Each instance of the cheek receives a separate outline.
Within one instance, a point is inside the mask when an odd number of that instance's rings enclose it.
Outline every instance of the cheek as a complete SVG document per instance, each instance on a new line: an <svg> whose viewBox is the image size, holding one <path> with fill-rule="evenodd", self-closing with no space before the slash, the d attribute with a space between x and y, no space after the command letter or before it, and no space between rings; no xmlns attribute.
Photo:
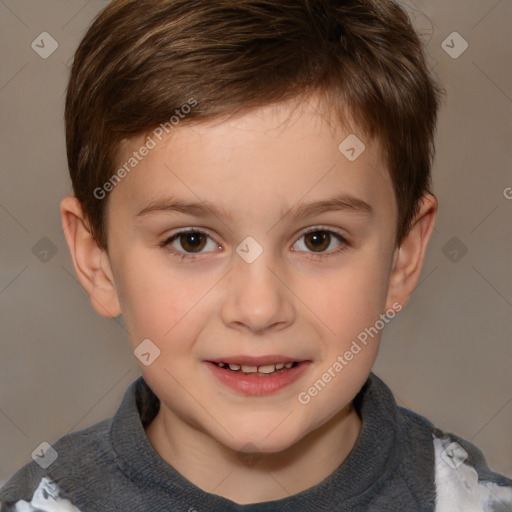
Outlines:
<svg viewBox="0 0 512 512"><path fill-rule="evenodd" d="M317 281L318 286L312 287L309 281L308 292L304 289L302 296L308 297L306 304L311 304L311 309L321 320L326 329L327 337L333 341L336 348L340 349L351 342L364 329L374 324L384 310L387 296L387 275L385 265L375 258L366 257L362 254L338 271L331 274L322 281Z"/></svg>
<svg viewBox="0 0 512 512"><path fill-rule="evenodd" d="M192 280L162 264L162 261L145 262L143 253L139 256L134 254L132 258L126 259L119 265L120 277L116 282L123 314L131 339L132 344L137 344L141 339L148 338L158 340L165 344L167 339L174 337L187 322L182 322L200 301L204 293L204 286L197 280Z"/></svg>
<svg viewBox="0 0 512 512"><path fill-rule="evenodd" d="M311 409L307 404L304 411L312 421L312 428L318 427L340 410L340 404L344 406L350 402L364 384L377 356L381 334L381 330L374 327L385 309L386 295L386 287L385 270L376 262L371 263L360 259L358 264L342 270L323 289L323 293L315 293L315 312L322 321L315 324L322 326L324 350L319 358L315 373L301 395L302 400L312 404Z"/></svg>

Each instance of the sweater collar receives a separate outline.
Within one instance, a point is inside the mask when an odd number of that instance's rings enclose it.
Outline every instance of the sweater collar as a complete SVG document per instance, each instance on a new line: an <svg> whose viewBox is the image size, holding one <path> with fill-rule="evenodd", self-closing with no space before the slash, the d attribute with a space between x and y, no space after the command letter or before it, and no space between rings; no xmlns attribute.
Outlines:
<svg viewBox="0 0 512 512"><path fill-rule="evenodd" d="M383 482L396 466L397 442L400 437L397 405L389 388L375 374L371 373L354 400L354 406L362 419L362 427L356 443L347 458L332 474L316 485L290 497L258 504L240 505L228 499L203 491L184 477L162 459L154 449L146 435L144 428L156 415L159 409L159 400L141 376L128 387L119 408L113 417L110 432L118 466L131 480L142 482L144 486L154 485L167 492L173 501L191 504L198 510L221 511L292 511L297 512L315 510L321 502L323 510L332 509L342 501L347 505L352 501L357 504L358 497Z"/></svg>

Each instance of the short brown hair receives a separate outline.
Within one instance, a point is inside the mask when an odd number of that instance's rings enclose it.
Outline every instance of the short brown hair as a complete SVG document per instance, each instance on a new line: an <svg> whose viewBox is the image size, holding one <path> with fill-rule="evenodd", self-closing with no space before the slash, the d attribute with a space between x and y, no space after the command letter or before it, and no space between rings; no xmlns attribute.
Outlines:
<svg viewBox="0 0 512 512"><path fill-rule="evenodd" d="M353 118L362 137L379 140L393 185L398 208L396 243L400 244L417 212L420 198L431 188L430 170L434 156L434 135L440 96L445 92L428 71L423 46L406 13L395 1L386 0L113 0L97 17L76 51L67 92L65 112L67 155L74 193L81 204L91 232L101 247L107 249L105 222L105 201L97 198L93 191L104 184L115 173L120 140L144 133L169 120L173 113L193 97L197 104L180 123L199 122L317 93L324 99L329 111L346 127Z"/></svg>

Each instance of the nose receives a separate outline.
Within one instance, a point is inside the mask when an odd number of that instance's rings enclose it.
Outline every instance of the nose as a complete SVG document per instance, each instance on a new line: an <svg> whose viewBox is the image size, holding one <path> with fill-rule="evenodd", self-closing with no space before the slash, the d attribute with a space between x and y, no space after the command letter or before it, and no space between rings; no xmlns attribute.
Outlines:
<svg viewBox="0 0 512 512"><path fill-rule="evenodd" d="M249 331L255 333L261 333L271 330L280 330L293 323L295 316L295 310L290 283L285 274L276 264L269 255L270 251L264 251L253 263L248 263L241 258L236 256L233 268L226 278L224 285L224 299L221 310L221 316L224 323L230 328Z"/></svg>

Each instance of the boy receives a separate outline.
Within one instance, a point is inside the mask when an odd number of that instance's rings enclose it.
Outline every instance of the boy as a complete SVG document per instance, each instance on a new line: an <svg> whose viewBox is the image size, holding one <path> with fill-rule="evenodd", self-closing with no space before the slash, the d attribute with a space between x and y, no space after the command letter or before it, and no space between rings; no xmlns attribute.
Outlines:
<svg viewBox="0 0 512 512"><path fill-rule="evenodd" d="M404 12L393 1L275 0L114 0L97 18L76 52L66 99L66 134L69 166L75 195L61 201L61 214L75 269L97 313L110 318L122 314L142 375L129 387L114 417L60 439L52 447L59 456L46 469L32 461L16 473L0 492L2 511L92 511L512 511L512 481L489 470L480 451L469 442L436 429L428 420L396 405L388 387L371 372L383 327L404 307L417 282L437 213L437 201L429 189L436 115L442 90L428 73L420 43Z"/></svg>

